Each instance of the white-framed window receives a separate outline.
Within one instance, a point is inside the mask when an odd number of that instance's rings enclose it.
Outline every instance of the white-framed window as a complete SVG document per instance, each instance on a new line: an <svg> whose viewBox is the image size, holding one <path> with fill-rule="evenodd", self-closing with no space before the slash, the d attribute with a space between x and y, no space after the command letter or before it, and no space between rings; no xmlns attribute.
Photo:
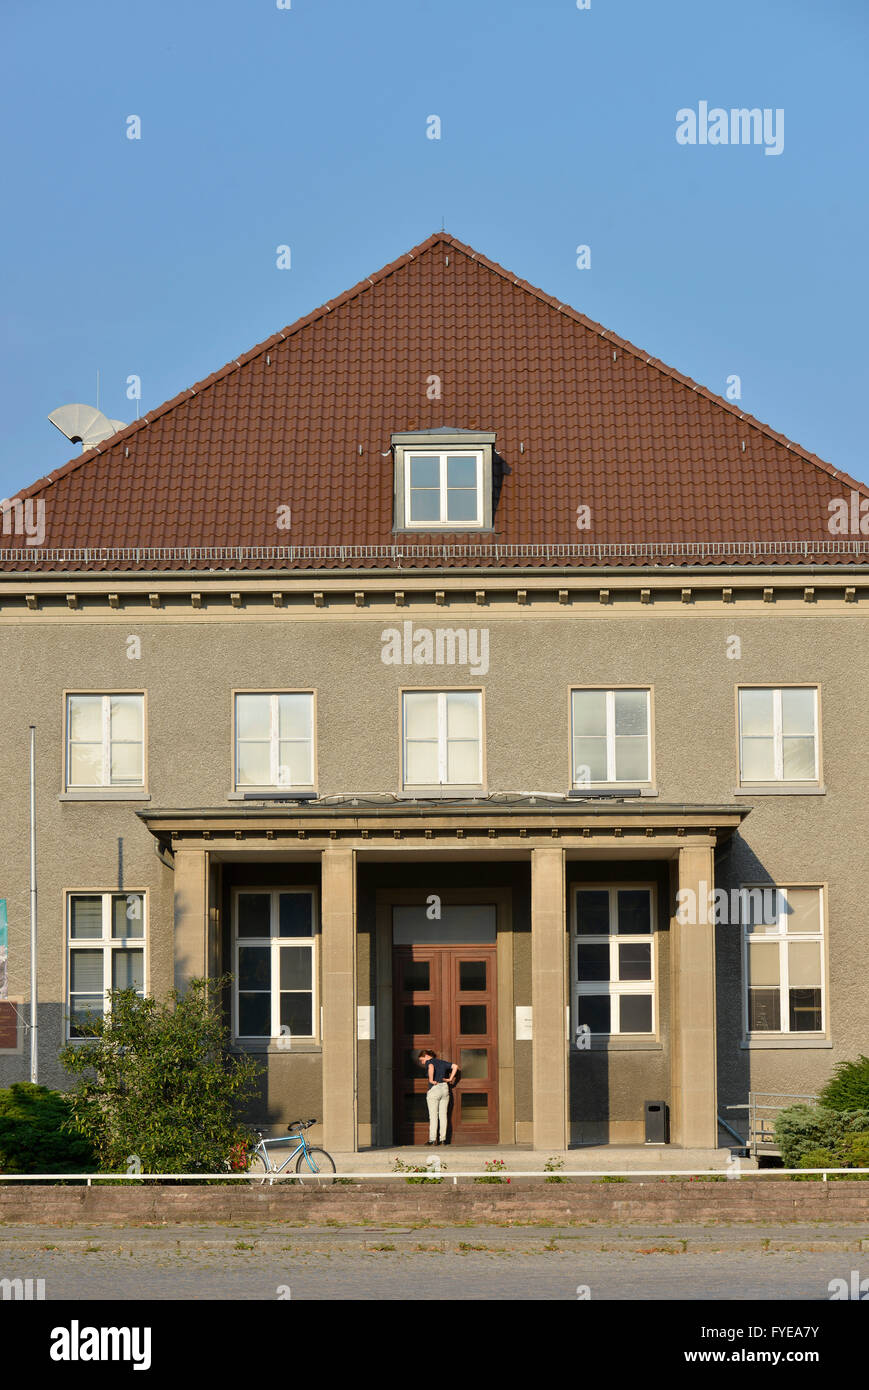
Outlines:
<svg viewBox="0 0 869 1390"><path fill-rule="evenodd" d="M442 452L408 449L405 454L405 526L427 529L474 526L483 524L483 451L452 448Z"/></svg>
<svg viewBox="0 0 869 1390"><path fill-rule="evenodd" d="M602 784L647 784L651 782L650 691L646 689L577 689L571 691L572 774L574 787Z"/></svg>
<svg viewBox="0 0 869 1390"><path fill-rule="evenodd" d="M67 1036L71 1039L88 1035L88 1022L108 1014L110 1007L109 991L131 988L143 997L146 987L146 897L142 892L72 892L67 895L67 1011L68 1017Z"/></svg>
<svg viewBox="0 0 869 1390"><path fill-rule="evenodd" d="M238 888L233 895L234 1008L233 1035L242 1040L289 1038L314 1039L317 1033L316 961L315 957L317 894L313 888Z"/></svg>
<svg viewBox="0 0 869 1390"><path fill-rule="evenodd" d="M404 692L402 710L403 732L403 787L452 785L473 786L482 785L482 695L480 691L426 691Z"/></svg>
<svg viewBox="0 0 869 1390"><path fill-rule="evenodd" d="M816 687L750 688L741 686L738 691L739 707L739 763L741 783L802 782L818 782L818 692Z"/></svg>
<svg viewBox="0 0 869 1390"><path fill-rule="evenodd" d="M571 952L571 969L574 1027L587 1026L591 1036L652 1035L656 1030L655 968L654 885L590 885L577 888L574 895Z"/></svg>
<svg viewBox="0 0 869 1390"><path fill-rule="evenodd" d="M314 695L312 691L272 693L259 692L237 693L235 698L235 789L248 787L314 789Z"/></svg>
<svg viewBox="0 0 869 1390"><path fill-rule="evenodd" d="M101 787L144 787L144 693L117 692L112 694L87 693L67 695L66 744L66 786L71 789Z"/></svg>
<svg viewBox="0 0 869 1390"><path fill-rule="evenodd" d="M824 986L824 889L819 886L771 886L743 888L741 895L742 902L745 996L744 1024L747 1035L825 1033Z"/></svg>

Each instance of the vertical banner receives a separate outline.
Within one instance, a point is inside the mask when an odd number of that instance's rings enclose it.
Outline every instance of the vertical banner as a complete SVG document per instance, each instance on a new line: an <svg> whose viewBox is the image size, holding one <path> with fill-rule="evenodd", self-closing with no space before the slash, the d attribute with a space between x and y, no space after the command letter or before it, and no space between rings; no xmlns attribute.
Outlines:
<svg viewBox="0 0 869 1390"><path fill-rule="evenodd" d="M0 1001L7 999L7 967L8 945L7 916L7 904L5 899L0 899Z"/></svg>

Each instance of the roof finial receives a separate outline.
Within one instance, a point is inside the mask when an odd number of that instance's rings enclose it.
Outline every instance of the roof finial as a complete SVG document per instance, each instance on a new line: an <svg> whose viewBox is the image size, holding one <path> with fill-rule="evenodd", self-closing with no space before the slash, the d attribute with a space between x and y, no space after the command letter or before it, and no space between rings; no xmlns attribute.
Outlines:
<svg viewBox="0 0 869 1390"><path fill-rule="evenodd" d="M442 215L442 224L441 231L445 233L445 221L443 213Z"/></svg>

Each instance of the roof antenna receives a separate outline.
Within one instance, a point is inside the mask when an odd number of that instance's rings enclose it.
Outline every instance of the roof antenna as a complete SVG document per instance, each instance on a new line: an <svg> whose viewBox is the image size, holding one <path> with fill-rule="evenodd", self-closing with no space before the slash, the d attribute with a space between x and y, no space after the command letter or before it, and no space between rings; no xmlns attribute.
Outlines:
<svg viewBox="0 0 869 1390"><path fill-rule="evenodd" d="M445 230L445 221L443 213L442 216L442 224L441 231L444 232Z"/></svg>

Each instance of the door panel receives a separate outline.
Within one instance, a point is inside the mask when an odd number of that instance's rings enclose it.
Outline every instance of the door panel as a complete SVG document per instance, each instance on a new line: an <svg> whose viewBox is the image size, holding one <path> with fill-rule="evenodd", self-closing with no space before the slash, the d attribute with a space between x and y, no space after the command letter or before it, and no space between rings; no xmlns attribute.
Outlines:
<svg viewBox="0 0 869 1390"><path fill-rule="evenodd" d="M428 1119L425 1101L428 1083L416 1059L419 1049L427 1046L459 1067L459 1076L452 1090L449 1135L454 1144L494 1143L498 1141L496 947L487 945L441 946L427 944L394 946L393 967L394 995L394 1060L396 1139L400 1143L424 1144L428 1136Z"/></svg>

